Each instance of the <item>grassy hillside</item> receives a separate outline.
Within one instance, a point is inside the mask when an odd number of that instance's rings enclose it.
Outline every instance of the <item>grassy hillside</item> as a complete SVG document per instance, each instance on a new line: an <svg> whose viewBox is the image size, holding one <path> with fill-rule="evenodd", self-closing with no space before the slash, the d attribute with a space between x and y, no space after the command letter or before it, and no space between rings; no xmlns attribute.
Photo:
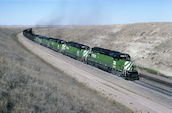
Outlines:
<svg viewBox="0 0 172 113"><path fill-rule="evenodd" d="M40 59L33 55L17 42L16 33L22 30L21 29L13 28L0 28L0 112L3 113L11 113L9 112L17 113L21 112L22 113L34 112L39 113L78 113L91 113L89 112L98 113L117 113L132 112L122 105L114 101L111 101L102 97L94 91L87 88L83 85L79 83L75 80L51 67L40 60Z"/></svg>

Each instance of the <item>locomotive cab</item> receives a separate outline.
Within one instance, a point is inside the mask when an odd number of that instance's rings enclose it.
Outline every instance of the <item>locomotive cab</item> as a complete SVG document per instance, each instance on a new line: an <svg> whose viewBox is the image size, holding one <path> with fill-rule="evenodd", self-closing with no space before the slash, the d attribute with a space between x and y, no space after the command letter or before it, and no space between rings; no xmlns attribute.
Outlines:
<svg viewBox="0 0 172 113"><path fill-rule="evenodd" d="M129 55L127 54L121 54L120 57L120 59L127 60L127 61L131 61L131 59Z"/></svg>

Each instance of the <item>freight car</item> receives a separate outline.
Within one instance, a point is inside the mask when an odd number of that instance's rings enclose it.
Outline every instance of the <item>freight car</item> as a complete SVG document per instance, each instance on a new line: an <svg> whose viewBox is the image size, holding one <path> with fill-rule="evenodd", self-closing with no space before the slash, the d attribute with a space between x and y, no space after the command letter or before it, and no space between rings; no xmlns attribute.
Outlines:
<svg viewBox="0 0 172 113"><path fill-rule="evenodd" d="M98 47L90 48L89 46L81 44L74 42L67 42L63 40L53 38L39 35L35 35L32 31L32 29L27 29L23 31L23 35L29 39L39 44L49 48L58 52L63 53L63 54L91 65L121 77L127 80L139 80L139 75L137 71L135 69L134 71L133 63L130 58L129 54L123 53L116 51L106 49Z"/></svg>
<svg viewBox="0 0 172 113"><path fill-rule="evenodd" d="M32 31L32 29L27 29L23 31L23 35L33 41L35 40L35 36Z"/></svg>

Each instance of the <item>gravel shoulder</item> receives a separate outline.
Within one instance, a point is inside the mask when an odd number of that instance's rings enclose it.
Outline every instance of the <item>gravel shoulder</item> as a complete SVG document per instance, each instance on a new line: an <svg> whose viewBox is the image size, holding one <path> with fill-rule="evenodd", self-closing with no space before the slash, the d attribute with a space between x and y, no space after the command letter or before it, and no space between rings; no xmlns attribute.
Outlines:
<svg viewBox="0 0 172 113"><path fill-rule="evenodd" d="M19 34L18 36L19 41L26 47L35 54L53 66L57 68L65 73L70 76L74 78L88 87L93 89L100 93L102 95L110 99L115 100L123 104L134 111L135 112L143 112L160 113L164 112L167 113L171 113L172 109L172 98L149 89L136 84L130 81L126 81L120 78L107 73L95 68L72 59L68 57L64 56L49 49L41 46L28 40L29 39L24 38L22 34Z"/></svg>

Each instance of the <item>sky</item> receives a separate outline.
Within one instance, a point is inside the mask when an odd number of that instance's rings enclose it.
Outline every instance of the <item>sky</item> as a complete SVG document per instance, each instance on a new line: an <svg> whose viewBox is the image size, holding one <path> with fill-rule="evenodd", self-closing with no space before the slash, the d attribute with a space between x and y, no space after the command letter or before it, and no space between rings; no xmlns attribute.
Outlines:
<svg viewBox="0 0 172 113"><path fill-rule="evenodd" d="M0 0L0 25L98 25L121 24L136 23L143 22L172 22L172 0Z"/></svg>

